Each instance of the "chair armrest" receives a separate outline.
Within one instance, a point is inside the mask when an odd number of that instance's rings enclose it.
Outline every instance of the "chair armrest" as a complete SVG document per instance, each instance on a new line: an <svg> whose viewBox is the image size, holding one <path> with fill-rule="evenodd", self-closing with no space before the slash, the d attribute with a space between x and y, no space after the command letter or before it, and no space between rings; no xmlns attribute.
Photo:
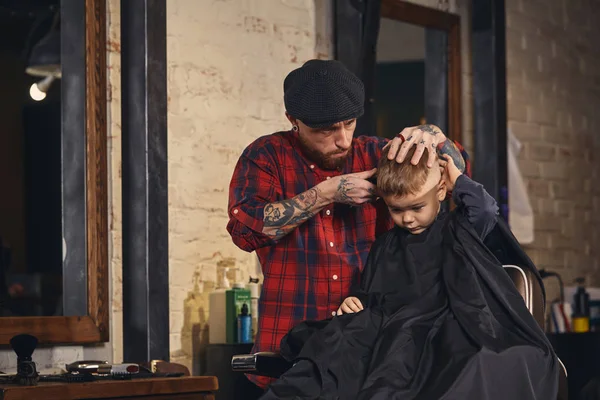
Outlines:
<svg viewBox="0 0 600 400"><path fill-rule="evenodd" d="M558 356L557 358L560 365L559 374L558 395L557 400L568 400L568 374L565 366Z"/></svg>
<svg viewBox="0 0 600 400"><path fill-rule="evenodd" d="M260 352L252 354L234 355L231 361L232 372L242 372L269 377L278 378L294 364L285 360L279 353L267 352Z"/></svg>

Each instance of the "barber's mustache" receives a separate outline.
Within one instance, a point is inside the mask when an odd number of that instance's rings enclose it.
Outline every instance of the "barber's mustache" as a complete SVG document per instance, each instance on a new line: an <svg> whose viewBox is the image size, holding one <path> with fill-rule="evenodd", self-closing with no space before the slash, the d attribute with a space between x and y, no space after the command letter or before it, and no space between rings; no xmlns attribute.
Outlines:
<svg viewBox="0 0 600 400"><path fill-rule="evenodd" d="M334 155L341 154L345 153L349 151L349 149L341 149L343 150L338 150L325 154L325 156L330 156Z"/></svg>

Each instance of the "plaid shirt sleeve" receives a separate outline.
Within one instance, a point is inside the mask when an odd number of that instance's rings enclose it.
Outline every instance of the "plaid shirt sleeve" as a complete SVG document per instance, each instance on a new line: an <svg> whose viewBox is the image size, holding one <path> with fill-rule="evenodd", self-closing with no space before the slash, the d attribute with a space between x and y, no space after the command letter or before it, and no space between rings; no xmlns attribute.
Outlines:
<svg viewBox="0 0 600 400"><path fill-rule="evenodd" d="M228 207L229 221L227 225L227 229L236 245L243 250L251 252L259 248L271 245L276 243L273 239L262 233L263 227L263 211L266 204L282 200L282 189L274 166L277 165L269 150L272 146L265 146L256 141L246 148L235 167L229 190L229 203Z"/></svg>
<svg viewBox="0 0 600 400"><path fill-rule="evenodd" d="M459 150L465 162L465 169L464 173L470 178L472 178L471 168L471 164L470 159L468 154L461 144L455 141L453 141L453 142Z"/></svg>
<svg viewBox="0 0 600 400"><path fill-rule="evenodd" d="M461 157L462 156L465 163L465 169L463 173L470 178L472 177L471 174L471 165L470 160L468 154L461 144L455 141L453 141L453 142L461 153ZM446 199L452 199L453 192L449 190L447 193Z"/></svg>

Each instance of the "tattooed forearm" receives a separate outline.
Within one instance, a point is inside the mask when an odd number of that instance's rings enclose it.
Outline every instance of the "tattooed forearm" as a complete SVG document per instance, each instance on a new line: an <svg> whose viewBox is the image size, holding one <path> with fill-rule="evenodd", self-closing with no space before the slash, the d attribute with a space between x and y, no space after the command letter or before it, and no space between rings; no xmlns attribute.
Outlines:
<svg viewBox="0 0 600 400"><path fill-rule="evenodd" d="M465 162L460 151L456 146L451 140L446 140L438 146L438 154L441 155L448 154L453 160L455 165L461 172L465 172Z"/></svg>
<svg viewBox="0 0 600 400"><path fill-rule="evenodd" d="M263 233L275 239L280 239L307 220L311 218L323 208L325 204L317 188L313 188L292 198L266 205L264 209L263 228Z"/></svg>

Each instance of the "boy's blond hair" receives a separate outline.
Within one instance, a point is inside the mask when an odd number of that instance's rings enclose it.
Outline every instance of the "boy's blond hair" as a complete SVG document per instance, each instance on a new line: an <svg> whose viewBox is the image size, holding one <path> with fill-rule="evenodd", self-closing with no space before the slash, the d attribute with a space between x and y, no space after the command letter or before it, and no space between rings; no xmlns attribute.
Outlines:
<svg viewBox="0 0 600 400"><path fill-rule="evenodd" d="M409 150L403 162L398 164L394 159L388 160L389 147L383 150L379 163L377 173L377 189L380 196L397 196L402 197L411 194L417 194L427 180L430 169L427 165L430 150L426 148L417 165L412 165L411 160L417 147L413 145Z"/></svg>

